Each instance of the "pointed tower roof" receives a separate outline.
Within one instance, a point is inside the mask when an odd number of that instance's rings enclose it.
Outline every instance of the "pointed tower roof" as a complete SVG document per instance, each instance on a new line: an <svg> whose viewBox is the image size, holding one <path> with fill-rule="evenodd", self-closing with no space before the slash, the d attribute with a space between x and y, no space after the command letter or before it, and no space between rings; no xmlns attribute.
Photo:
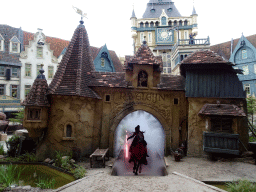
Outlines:
<svg viewBox="0 0 256 192"><path fill-rule="evenodd" d="M194 5L193 8L192 15L197 15Z"/></svg>
<svg viewBox="0 0 256 192"><path fill-rule="evenodd" d="M143 18L159 18L161 16L163 8L165 11L165 12L168 16L169 17L181 17L181 15L176 7L172 1L173 0L160 0L162 1L156 0L150 0L147 6L146 10L143 15Z"/></svg>
<svg viewBox="0 0 256 192"><path fill-rule="evenodd" d="M133 8L131 19L132 18L137 18L135 14L135 12Z"/></svg>
<svg viewBox="0 0 256 192"><path fill-rule="evenodd" d="M87 86L92 79L92 72L95 71L90 49L89 41L87 32L83 24L83 21L80 21L80 25L76 29L61 62L57 71L49 87L49 94L60 95L67 95L80 96L101 99L94 91Z"/></svg>
<svg viewBox="0 0 256 192"><path fill-rule="evenodd" d="M49 102L47 98L47 95L48 85L44 75L43 76L44 70L42 69L38 72L42 73L38 75L34 82L30 91L21 105L26 106L35 106L44 107L44 106L48 107L50 106Z"/></svg>
<svg viewBox="0 0 256 192"><path fill-rule="evenodd" d="M153 69L162 71L162 57L160 56L154 56L152 52L146 43L146 41L143 42L143 43L136 53L134 57L126 57L126 69L129 70L130 66L130 64L134 64L149 65L153 65L157 66L157 67Z"/></svg>

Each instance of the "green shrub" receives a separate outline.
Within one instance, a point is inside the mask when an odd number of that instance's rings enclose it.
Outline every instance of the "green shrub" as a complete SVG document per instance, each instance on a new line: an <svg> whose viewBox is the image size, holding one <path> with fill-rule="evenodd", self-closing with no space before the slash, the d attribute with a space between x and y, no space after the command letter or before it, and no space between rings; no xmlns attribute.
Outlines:
<svg viewBox="0 0 256 192"><path fill-rule="evenodd" d="M16 135L13 135L7 142L6 140L6 145L8 149L7 154L8 152L8 156L15 157L17 156L19 149L20 141L20 137Z"/></svg>
<svg viewBox="0 0 256 192"><path fill-rule="evenodd" d="M4 155L4 149L2 144L0 144L0 155Z"/></svg>
<svg viewBox="0 0 256 192"><path fill-rule="evenodd" d="M42 189L52 189L56 186L55 185L56 182L54 178L52 179L41 177L39 177L38 180L37 184L36 182L37 187L41 188Z"/></svg>
<svg viewBox="0 0 256 192"><path fill-rule="evenodd" d="M13 184L18 184L18 183L22 170L17 168L17 165L13 166L15 165L10 165L6 166L2 165L1 167L0 165L0 186L5 187L3 188L8 187Z"/></svg>
<svg viewBox="0 0 256 192"><path fill-rule="evenodd" d="M238 182L234 182L230 183L227 184L228 189L226 190L229 192L255 192L256 190L256 185L251 182L247 180L239 180Z"/></svg>
<svg viewBox="0 0 256 192"><path fill-rule="evenodd" d="M86 170L86 169L81 166L76 165L76 168L72 170L71 169L71 173L73 173L75 178L78 179L83 178L85 176Z"/></svg>
<svg viewBox="0 0 256 192"><path fill-rule="evenodd" d="M37 162L38 160L38 159L34 153L26 153L20 156L19 157L19 161L28 162Z"/></svg>

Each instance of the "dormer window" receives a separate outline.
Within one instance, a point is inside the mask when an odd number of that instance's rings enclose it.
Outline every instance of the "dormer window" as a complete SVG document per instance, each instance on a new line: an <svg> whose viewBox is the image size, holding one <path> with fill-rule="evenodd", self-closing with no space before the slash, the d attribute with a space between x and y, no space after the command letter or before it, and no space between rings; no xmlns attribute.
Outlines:
<svg viewBox="0 0 256 192"><path fill-rule="evenodd" d="M8 50L12 53L20 53L20 43L19 39L15 36L10 40L10 50Z"/></svg>
<svg viewBox="0 0 256 192"><path fill-rule="evenodd" d="M155 13L155 9L153 7L150 11L151 13Z"/></svg>
<svg viewBox="0 0 256 192"><path fill-rule="evenodd" d="M105 59L103 58L101 58L101 67L105 67Z"/></svg>
<svg viewBox="0 0 256 192"><path fill-rule="evenodd" d="M172 8L168 8L167 11L170 12L172 11Z"/></svg>
<svg viewBox="0 0 256 192"><path fill-rule="evenodd" d="M147 87L148 80L148 76L147 72L143 71L140 71L138 75L138 87Z"/></svg>
<svg viewBox="0 0 256 192"><path fill-rule="evenodd" d="M4 51L4 39L0 33L0 51Z"/></svg>
<svg viewBox="0 0 256 192"><path fill-rule="evenodd" d="M161 19L161 23L164 27L165 26L167 22L166 21L166 17L162 17Z"/></svg>

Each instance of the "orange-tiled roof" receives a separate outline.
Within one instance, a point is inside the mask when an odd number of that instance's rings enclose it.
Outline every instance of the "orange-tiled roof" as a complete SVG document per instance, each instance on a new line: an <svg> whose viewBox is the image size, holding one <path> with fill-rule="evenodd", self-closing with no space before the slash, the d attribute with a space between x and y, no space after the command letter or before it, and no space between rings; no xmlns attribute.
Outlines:
<svg viewBox="0 0 256 192"><path fill-rule="evenodd" d="M226 42L219 44L211 46L210 49L215 52L224 57L225 59L229 60L231 55L231 41L227 41L229 42ZM249 42L255 47L256 47L256 34L254 35L248 36L246 37ZM239 40L241 39L239 38L233 40L233 45L232 52L233 52L237 45Z"/></svg>
<svg viewBox="0 0 256 192"><path fill-rule="evenodd" d="M51 37L46 36L46 42L50 44L50 49L53 50L53 55L57 58L59 57L62 52L64 48L68 47L70 41L64 40L59 38ZM123 67L118 57L114 51L109 50L109 53L114 65L116 73L117 72L123 72ZM34 38L34 34L29 32L24 31L24 45L29 45L29 41L33 40ZM94 60L97 56L102 47L100 48L90 46L91 52L93 59Z"/></svg>

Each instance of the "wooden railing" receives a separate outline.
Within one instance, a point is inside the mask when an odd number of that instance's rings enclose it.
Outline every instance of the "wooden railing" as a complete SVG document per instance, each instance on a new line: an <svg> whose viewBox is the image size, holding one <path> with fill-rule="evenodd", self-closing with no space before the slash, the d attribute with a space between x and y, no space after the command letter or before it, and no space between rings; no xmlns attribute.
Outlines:
<svg viewBox="0 0 256 192"><path fill-rule="evenodd" d="M205 152L214 153L223 153L228 154L239 155L240 151L239 150L239 134L218 133L209 132L204 132L203 135L203 149Z"/></svg>

